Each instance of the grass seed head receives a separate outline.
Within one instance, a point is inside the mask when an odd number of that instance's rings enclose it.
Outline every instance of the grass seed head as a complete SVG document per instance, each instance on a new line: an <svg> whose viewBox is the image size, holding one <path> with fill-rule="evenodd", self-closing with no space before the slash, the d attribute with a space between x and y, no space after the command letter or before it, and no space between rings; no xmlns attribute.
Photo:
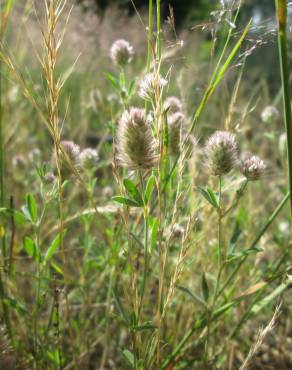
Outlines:
<svg viewBox="0 0 292 370"><path fill-rule="evenodd" d="M161 90L167 85L168 81L159 74L152 73L148 73L140 82L139 95L142 99L151 101L152 100L153 100L155 96L155 92L157 92L160 94Z"/></svg>
<svg viewBox="0 0 292 370"><path fill-rule="evenodd" d="M209 163L209 167L211 171L214 176L220 176L228 174L238 163L238 145L236 140L235 135L225 131L217 131L212 135L210 136L206 144L205 150Z"/></svg>

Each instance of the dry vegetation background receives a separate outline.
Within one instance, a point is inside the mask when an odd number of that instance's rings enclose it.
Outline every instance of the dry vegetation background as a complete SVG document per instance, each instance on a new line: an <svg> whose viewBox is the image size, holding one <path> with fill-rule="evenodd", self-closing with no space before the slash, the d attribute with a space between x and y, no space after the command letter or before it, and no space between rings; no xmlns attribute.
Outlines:
<svg viewBox="0 0 292 370"><path fill-rule="evenodd" d="M1 37L1 121L4 189L1 201L1 235L0 292L1 302L0 369L89 369L165 369L169 370L212 369L292 369L291 276L291 220L287 195L288 187L287 148L282 104L275 20L273 13L256 18L244 1L214 2L214 10L208 17L174 31L171 18L161 23L161 49L155 25L150 44L151 68L155 75L150 99L142 100L140 84L150 67L147 63L148 9L139 9L139 13L131 17L113 4L100 15L94 2L87 1L81 6L69 1L51 0L46 11L45 0L16 0L7 18L7 27ZM156 167L148 164L128 169L121 158L123 114L133 106L146 109L151 118L151 129L160 163ZM234 134L239 147L238 158L226 175L212 176L212 146L206 149L208 138L218 130ZM181 100L182 128L179 132L178 157L171 155L169 147L172 137L171 115L164 104L168 96L176 96ZM111 46L118 39L127 39L134 49L133 61L122 68L111 57ZM265 164L263 173L245 184L246 178L240 161L251 153L261 158ZM227 65L192 129L193 117L210 82L221 54L218 72ZM56 43L65 31L58 55L51 53ZM240 41L250 16L254 17L244 41ZM123 204L114 196L131 198L132 203ZM61 75L66 80L59 92L58 79ZM89 148L89 161L85 164L83 151ZM160 74L168 81L165 87L159 84ZM63 7L54 29L58 9L53 4ZM6 2L2 0L2 27ZM237 52L226 62L239 41ZM230 33L230 39L225 50L224 43ZM288 41L292 37L288 22ZM233 23L238 8L240 17Z"/></svg>

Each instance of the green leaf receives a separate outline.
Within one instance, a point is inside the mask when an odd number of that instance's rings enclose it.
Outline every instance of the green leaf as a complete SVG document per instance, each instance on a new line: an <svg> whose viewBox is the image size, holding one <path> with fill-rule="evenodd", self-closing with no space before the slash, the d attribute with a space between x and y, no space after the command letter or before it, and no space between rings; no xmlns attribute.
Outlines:
<svg viewBox="0 0 292 370"><path fill-rule="evenodd" d="M141 195L138 189L134 183L129 179L124 179L123 182L124 186L128 193L141 207L144 206L144 203Z"/></svg>
<svg viewBox="0 0 292 370"><path fill-rule="evenodd" d="M154 176L152 175L151 175L148 180L147 183L145 193L145 204L148 204L149 200L150 201L152 194L154 186L155 180Z"/></svg>
<svg viewBox="0 0 292 370"><path fill-rule="evenodd" d="M134 357L133 353L128 350L123 350L122 353L125 358L132 367L134 368Z"/></svg>
<svg viewBox="0 0 292 370"><path fill-rule="evenodd" d="M144 323L136 327L136 331L154 330L158 327L157 326L150 322L145 322L147 323Z"/></svg>
<svg viewBox="0 0 292 370"><path fill-rule="evenodd" d="M43 265L44 265L50 261L50 260L58 249L61 243L61 234L58 234L53 241L49 247L44 257Z"/></svg>
<svg viewBox="0 0 292 370"><path fill-rule="evenodd" d="M228 262L236 260L251 254L256 254L260 252L263 252L263 248L257 247L254 247L243 250L241 253L234 253L229 255Z"/></svg>
<svg viewBox="0 0 292 370"><path fill-rule="evenodd" d="M129 85L128 90L128 96L130 97L132 95L133 89L135 85L135 78L134 81L133 79Z"/></svg>
<svg viewBox="0 0 292 370"><path fill-rule="evenodd" d="M232 236L228 244L227 256L232 255L234 251L236 244L238 240L238 239L242 233L242 229L240 227L238 222L236 222L235 228Z"/></svg>
<svg viewBox="0 0 292 370"><path fill-rule="evenodd" d="M19 224L23 224L27 223L28 219L27 218L23 213L18 211L14 209L4 208L5 207L1 208L0 209L0 213L4 214L5 217L10 217L13 215L15 222Z"/></svg>
<svg viewBox="0 0 292 370"><path fill-rule="evenodd" d="M191 296L192 300L206 307L206 304L201 297L200 297L194 293L193 293L187 288L182 286L178 286L177 284L176 288L177 288L184 293L186 293L190 298Z"/></svg>
<svg viewBox="0 0 292 370"><path fill-rule="evenodd" d="M11 12L12 7L15 3L15 0L7 0L6 4L5 13L8 14L9 14L10 10Z"/></svg>
<svg viewBox="0 0 292 370"><path fill-rule="evenodd" d="M23 245L26 252L30 257L37 261L41 260L40 259L40 254L37 247L35 243L29 236L25 236L23 240Z"/></svg>
<svg viewBox="0 0 292 370"><path fill-rule="evenodd" d="M115 200L114 201L128 206L137 207L141 207L141 205L135 201L129 198L128 198L121 196L115 196L111 198L113 199L111 200Z"/></svg>
<svg viewBox="0 0 292 370"><path fill-rule="evenodd" d="M156 218L153 220L151 232L150 245L150 253L152 254L156 245L157 236L158 232L158 227L159 223L157 218Z"/></svg>
<svg viewBox="0 0 292 370"><path fill-rule="evenodd" d="M204 300L207 302L209 298L209 290L208 283L206 279L205 273L203 273L202 276L202 289Z"/></svg>
<svg viewBox="0 0 292 370"><path fill-rule="evenodd" d="M288 288L291 283L290 284L284 283L283 283L277 287L274 291L264 298L260 300L257 304L255 304L251 311L252 313L256 314L260 311L267 305L273 301L279 295L286 289Z"/></svg>
<svg viewBox="0 0 292 370"><path fill-rule="evenodd" d="M105 73L106 78L110 81L113 87L118 91L120 91L120 87L119 82L114 76L109 73Z"/></svg>
<svg viewBox="0 0 292 370"><path fill-rule="evenodd" d="M197 188L200 193L214 208L219 209L219 204L217 195L215 194L211 188L207 187L208 188L199 187Z"/></svg>
<svg viewBox="0 0 292 370"><path fill-rule="evenodd" d="M3 303L8 306L12 308L17 310L19 314L23 314L28 313L28 312L25 306L21 303L13 298L12 298L8 296L3 296L5 297L0 297Z"/></svg>
<svg viewBox="0 0 292 370"><path fill-rule="evenodd" d="M27 210L30 216L31 221L34 223L36 223L37 219L37 208L36 201L33 195L31 194L27 194L26 199L26 204Z"/></svg>

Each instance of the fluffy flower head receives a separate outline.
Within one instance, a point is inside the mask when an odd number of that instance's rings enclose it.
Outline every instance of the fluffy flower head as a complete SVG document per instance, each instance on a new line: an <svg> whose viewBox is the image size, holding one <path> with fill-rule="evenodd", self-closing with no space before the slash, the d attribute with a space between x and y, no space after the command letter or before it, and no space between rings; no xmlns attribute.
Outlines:
<svg viewBox="0 0 292 370"><path fill-rule="evenodd" d="M278 120L280 116L279 112L275 106L270 105L270 106L265 107L261 114L262 121L265 123L272 123Z"/></svg>
<svg viewBox="0 0 292 370"><path fill-rule="evenodd" d="M92 170L96 168L98 161L99 157L97 151L94 149L90 148L86 148L81 152L79 157L80 163L83 168L87 170Z"/></svg>
<svg viewBox="0 0 292 370"><path fill-rule="evenodd" d="M180 153L181 147L181 139L182 127L184 119L185 118L183 114L179 112L172 114L168 116L168 134L169 140L168 147L170 155L176 156Z"/></svg>
<svg viewBox="0 0 292 370"><path fill-rule="evenodd" d="M261 159L257 156L252 156L242 161L241 164L240 168L241 172L248 180L253 181L259 180L264 176L267 167L263 160Z"/></svg>
<svg viewBox="0 0 292 370"><path fill-rule="evenodd" d="M171 96L167 98L164 103L164 108L165 112L167 110L169 114L180 112L181 112L182 108L182 104L180 100L176 97L175 96Z"/></svg>
<svg viewBox="0 0 292 370"><path fill-rule="evenodd" d="M117 159L120 165L132 170L153 168L152 167L157 163L156 144L152 134L151 128L146 116L145 110L137 108L131 108L125 111L122 116L119 123L117 135Z"/></svg>
<svg viewBox="0 0 292 370"><path fill-rule="evenodd" d="M236 139L234 135L228 132L222 131L217 131L212 135L210 136L206 144L205 150L208 160L210 169L213 175L217 176L221 176L226 174L230 172L232 168L236 167L238 160L238 147Z"/></svg>
<svg viewBox="0 0 292 370"><path fill-rule="evenodd" d="M119 39L114 42L111 48L110 52L112 61L117 65L124 66L128 64L132 61L134 53L134 51L132 45L127 41L123 39Z"/></svg>

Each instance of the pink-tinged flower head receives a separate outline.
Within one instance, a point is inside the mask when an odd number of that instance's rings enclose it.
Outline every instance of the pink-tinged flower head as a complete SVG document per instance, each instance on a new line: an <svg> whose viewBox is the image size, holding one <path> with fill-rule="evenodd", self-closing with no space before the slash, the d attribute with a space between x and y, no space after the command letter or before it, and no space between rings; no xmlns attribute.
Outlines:
<svg viewBox="0 0 292 370"><path fill-rule="evenodd" d="M122 67L128 64L132 61L134 53L134 51L132 45L127 41L123 39L119 39L114 42L111 48L110 52L112 61L117 65L122 66Z"/></svg>
<svg viewBox="0 0 292 370"><path fill-rule="evenodd" d="M148 120L146 116L145 110L137 108L131 108L124 112L120 120L117 133L117 159L120 165L132 170L143 169L149 169L156 165L157 161L157 156L156 152L157 146Z"/></svg>
<svg viewBox="0 0 292 370"><path fill-rule="evenodd" d="M242 161L240 167L241 173L250 181L254 181L262 179L265 174L267 167L263 160L261 159L257 156L254 155Z"/></svg>
<svg viewBox="0 0 292 370"><path fill-rule="evenodd" d="M212 135L210 136L206 144L205 151L208 159L209 167L213 175L218 176L224 175L228 173L237 165L238 161L238 147L235 135L228 132L222 131L217 131Z"/></svg>
<svg viewBox="0 0 292 370"><path fill-rule="evenodd" d="M275 122L280 119L280 114L278 110L275 106L270 105L265 107L261 114L262 121L265 123L271 123Z"/></svg>
<svg viewBox="0 0 292 370"><path fill-rule="evenodd" d="M182 113L178 112L172 114L168 116L168 136L169 140L168 143L168 147L170 155L176 156L180 154L181 148L182 127L185 117Z"/></svg>
<svg viewBox="0 0 292 370"><path fill-rule="evenodd" d="M170 114L174 113L181 112L182 108L182 104L180 100L176 97L175 96L171 96L167 98L164 103L164 110L168 112Z"/></svg>
<svg viewBox="0 0 292 370"><path fill-rule="evenodd" d="M98 162L99 157L97 151L94 149L90 148L86 148L80 153L79 158L81 167L87 170L92 170L96 169Z"/></svg>
<svg viewBox="0 0 292 370"><path fill-rule="evenodd" d="M78 169L79 167L79 161L80 147L72 141L64 140L65 141L61 141L60 145L61 149L60 158L61 159L60 164L61 172L63 177L65 178L69 176L73 171L73 168Z"/></svg>

